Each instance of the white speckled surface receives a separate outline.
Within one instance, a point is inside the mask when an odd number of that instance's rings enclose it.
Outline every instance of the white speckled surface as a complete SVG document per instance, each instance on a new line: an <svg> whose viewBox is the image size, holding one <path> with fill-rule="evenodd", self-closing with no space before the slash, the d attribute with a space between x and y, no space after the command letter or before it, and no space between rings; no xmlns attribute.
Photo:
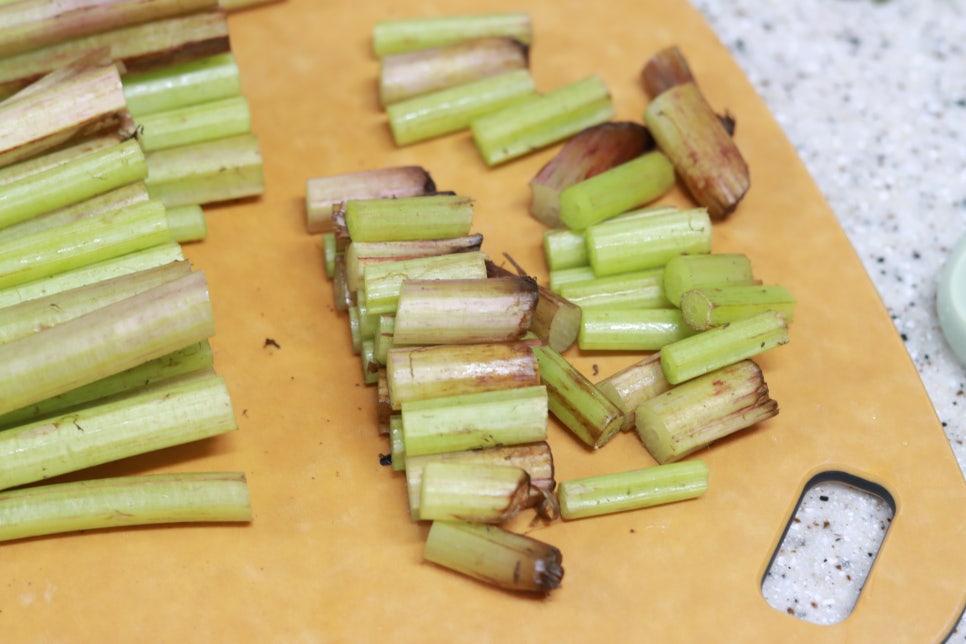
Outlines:
<svg viewBox="0 0 966 644"><path fill-rule="evenodd" d="M891 314L931 398L961 468L966 469L966 367L959 363L942 335L935 307L937 278L949 252L966 233L966 4L955 0L816 0L804 4L777 0L692 0L727 46L791 140L856 249ZM809 521L841 523L865 514L881 518L882 509L868 508L859 498L829 503L814 500L806 507ZM796 565L815 569L807 594L831 582L822 568L823 540L811 538L796 549ZM801 617L815 621L836 621L849 612L851 600L836 591L825 593L832 603ZM773 605L790 604L804 593L800 585L770 584L767 594ZM966 643L966 618L948 640Z"/></svg>

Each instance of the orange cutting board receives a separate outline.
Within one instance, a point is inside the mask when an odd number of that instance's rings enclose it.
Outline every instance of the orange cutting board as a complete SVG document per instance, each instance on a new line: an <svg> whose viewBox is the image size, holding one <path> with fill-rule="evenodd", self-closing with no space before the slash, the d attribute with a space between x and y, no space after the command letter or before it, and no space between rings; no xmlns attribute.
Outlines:
<svg viewBox="0 0 966 644"><path fill-rule="evenodd" d="M362 385L358 358L351 353L346 318L335 312L329 283L323 274L320 237L305 234L304 181L310 177L399 164L423 164L441 187L475 197L475 228L485 235L484 249L497 259L505 251L542 279L541 226L527 215L528 181L554 152L552 148L495 169L487 169L465 133L396 150L376 99L377 64L371 53L371 28L378 19L468 12L470 3L324 0L289 0L233 15L230 32L265 158L267 191L262 198L208 209L209 239L185 252L208 277L216 318L215 367L228 381L241 429L233 434L88 471L93 476L159 471L238 470L247 472L255 516L253 524L115 530L20 541L0 546L5 581L0 585L0 638L7 642L70 641L406 642L643 641L927 642L939 640L954 627L966 598L966 487L924 389L878 296L838 223L769 111L697 12L682 0L474 2L474 12L529 10L535 26L532 70L541 91L597 72L612 90L618 119L640 120L647 101L636 79L643 62L662 46L679 44L712 105L737 117L736 139L750 166L754 185L734 216L714 229L714 251L747 252L760 279L789 287L800 300L789 344L760 358L780 416L701 452L710 469L710 490L699 500L581 521L516 526L562 549L565 571L562 588L543 600L498 591L420 560L427 527L409 521L403 476L378 463L386 442L376 434L373 389ZM842 470L885 487L896 501L895 517L855 610L844 622L830 626L812 625L768 606L760 592L761 578L806 481L826 470ZM597 452L588 451L553 422L549 432L560 480L654 464L634 434L624 434ZM632 354L583 354L568 352L582 370L602 376L641 358ZM689 203L678 190L665 201Z"/></svg>

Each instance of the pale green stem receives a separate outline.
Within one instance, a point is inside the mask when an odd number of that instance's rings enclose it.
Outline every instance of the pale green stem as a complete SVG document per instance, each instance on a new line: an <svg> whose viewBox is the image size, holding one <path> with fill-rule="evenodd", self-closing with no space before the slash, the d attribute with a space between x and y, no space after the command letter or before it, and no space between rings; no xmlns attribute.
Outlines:
<svg viewBox="0 0 966 644"><path fill-rule="evenodd" d="M355 200L346 201L345 220L352 242L374 242L428 240L461 237L469 234L473 216L473 203L470 198L459 195L431 195L426 196Z"/></svg>
<svg viewBox="0 0 966 644"><path fill-rule="evenodd" d="M483 14L383 20L376 23L372 33L374 54L378 57L446 45L474 38L493 36L509 37L528 45L532 39L532 27L530 14L522 12Z"/></svg>
<svg viewBox="0 0 966 644"><path fill-rule="evenodd" d="M364 272L363 283L359 297L360 303L365 305L370 313L378 314L395 312L402 283L406 280L447 279L481 279L486 277L485 255L480 251L469 252L380 263L367 266Z"/></svg>
<svg viewBox="0 0 966 644"><path fill-rule="evenodd" d="M528 474L522 468L506 465L431 462L424 465L420 493L419 520L459 520L486 523L501 523L507 521L526 507L530 498L530 482Z"/></svg>
<svg viewBox="0 0 966 644"><path fill-rule="evenodd" d="M596 308L623 309L632 308L636 309L669 307L670 303L665 296L663 282L663 267L606 276L589 280L566 283L559 287L560 295L584 309Z"/></svg>
<svg viewBox="0 0 966 644"><path fill-rule="evenodd" d="M185 205L166 208L166 216L171 237L177 242L184 243L200 241L207 237L207 223L203 209L197 205Z"/></svg>
<svg viewBox="0 0 966 644"><path fill-rule="evenodd" d="M633 351L656 351L673 342L693 335L696 331L685 324L680 310L672 308L632 309L589 308L582 311L581 329L578 339L578 345L582 350Z"/></svg>
<svg viewBox="0 0 966 644"><path fill-rule="evenodd" d="M696 330L704 330L734 322L768 310L783 314L787 323L792 323L796 300L789 290L779 285L731 285L725 287L696 289L685 292L681 299L681 310L685 323Z"/></svg>
<svg viewBox="0 0 966 644"><path fill-rule="evenodd" d="M243 96L234 96L208 102L190 105L144 115L137 117L138 131L138 139L145 152L149 152L206 142L250 133L252 128L250 111L247 99Z"/></svg>
<svg viewBox="0 0 966 644"><path fill-rule="evenodd" d="M135 118L150 114L241 95L242 91L239 69L234 56L231 51L213 56L171 65L159 69L124 75L122 79L123 89L129 111Z"/></svg>

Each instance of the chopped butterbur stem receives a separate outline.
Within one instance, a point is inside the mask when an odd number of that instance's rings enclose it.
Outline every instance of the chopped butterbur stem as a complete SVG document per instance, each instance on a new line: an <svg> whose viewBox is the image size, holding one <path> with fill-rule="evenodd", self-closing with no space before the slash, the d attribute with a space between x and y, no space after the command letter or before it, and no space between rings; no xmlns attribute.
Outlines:
<svg viewBox="0 0 966 644"><path fill-rule="evenodd" d="M572 185L590 178L643 154L654 147L654 142L643 125L627 121L603 123L589 127L568 139L557 153L537 174L530 182L531 198L529 209L530 214L549 227L561 227L560 212L560 195L562 191Z"/></svg>
<svg viewBox="0 0 966 644"><path fill-rule="evenodd" d="M532 40L532 24L530 14L523 12L494 13L383 20L376 23L372 32L374 54L378 57L441 46L477 38L494 36L509 37L529 46Z"/></svg>
<svg viewBox="0 0 966 644"><path fill-rule="evenodd" d="M422 166L393 166L349 173L310 178L306 182L306 204L307 232L312 233L325 232L332 229L333 206L354 199L370 199L408 197L430 194L436 192L436 185L429 173Z"/></svg>
<svg viewBox="0 0 966 644"><path fill-rule="evenodd" d="M613 117L614 109L610 91L602 79L594 75L556 88L535 98L523 100L511 106L476 119L471 125L472 134L477 147L487 165L494 166L508 161L563 140L587 128L607 121Z"/></svg>
<svg viewBox="0 0 966 644"><path fill-rule="evenodd" d="M461 280L406 280L401 286L396 314L394 342L403 345L458 344L474 344L486 342L504 342L520 340L528 331L539 297L537 283L531 278L520 276Z"/></svg>
<svg viewBox="0 0 966 644"><path fill-rule="evenodd" d="M664 346L661 351L661 364L668 381L675 385L695 377L759 354L773 348L787 343L789 339L787 322L781 313L770 310L692 335Z"/></svg>
<svg viewBox="0 0 966 644"><path fill-rule="evenodd" d="M583 230L592 225L642 206L658 198L670 190L675 181L674 169L667 157L660 151L652 151L620 164L596 175L565 188L559 195L561 223L573 230Z"/></svg>
<svg viewBox="0 0 966 644"><path fill-rule="evenodd" d="M482 523L502 523L512 518L528 506L531 499L529 474L522 468L506 465L456 463L440 461L427 463L423 468L421 484L419 514L421 520L447 520L470 521Z"/></svg>
<svg viewBox="0 0 966 644"><path fill-rule="evenodd" d="M473 216L473 202L468 196L440 194L423 196L356 200L346 201L345 210L346 225L351 241L372 242L424 240L459 237L469 234Z"/></svg>
<svg viewBox="0 0 966 644"><path fill-rule="evenodd" d="M634 351L657 351L668 344L693 335L696 331L684 323L681 311L675 308L626 309L596 308L583 309L580 333L578 339L578 346L583 350Z"/></svg>
<svg viewBox="0 0 966 644"><path fill-rule="evenodd" d="M644 508L696 498L707 492L709 471L704 461L696 459L677 463L670 463L627 471L597 475L560 482L558 490L561 517L566 520L578 519Z"/></svg>
<svg viewBox="0 0 966 644"><path fill-rule="evenodd" d="M652 98L657 96L667 89L683 83L692 83L696 82L689 65L681 50L676 45L671 45L657 52L646 62L641 72L640 76L643 87L648 96Z"/></svg>
<svg viewBox="0 0 966 644"><path fill-rule="evenodd" d="M565 283L559 286L560 295L582 308L635 309L662 308L669 307L671 303L665 295L663 283L664 268L654 268Z"/></svg>
<svg viewBox="0 0 966 644"><path fill-rule="evenodd" d="M548 278L549 289L559 295L567 284L588 282L597 278L597 274L593 271L595 270L589 265L570 268L553 270L549 271Z"/></svg>
<svg viewBox="0 0 966 644"><path fill-rule="evenodd" d="M485 256L481 251L471 251L461 253L424 257L373 264L365 267L359 303L364 304L370 313L378 314L395 312L402 283L407 280L448 279L480 279L486 277Z"/></svg>
<svg viewBox="0 0 966 644"><path fill-rule="evenodd" d="M714 441L777 415L779 406L770 396L760 368L752 360L743 360L675 386L671 389L640 404L635 411L635 427L649 453L661 464L679 460L709 445Z"/></svg>
<svg viewBox="0 0 966 644"><path fill-rule="evenodd" d="M98 479L23 488L0 493L0 541L5 541L67 532L144 525L201 522L248 522L252 520L252 510L245 476L240 473L180 473L176 474L156 474Z"/></svg>
<svg viewBox="0 0 966 644"><path fill-rule="evenodd" d="M138 129L138 141L146 152L205 142L250 133L252 128L250 111L247 99L243 96L233 96L225 98L171 109L137 117Z"/></svg>
<svg viewBox="0 0 966 644"><path fill-rule="evenodd" d="M379 85L379 98L383 107L411 98L510 71L528 68L528 47L514 38L493 36L464 40L443 46L384 56L380 60Z"/></svg>
<svg viewBox="0 0 966 644"><path fill-rule="evenodd" d="M376 263L470 251L480 251L484 237L479 233L452 238L377 242L363 242L351 241L345 250L345 257L349 288L353 291L357 290L364 273L365 266L371 263Z"/></svg>
<svg viewBox="0 0 966 644"><path fill-rule="evenodd" d="M207 235L207 224L203 209L198 205L185 205L166 208L165 213L171 238L180 243L194 242L203 240Z"/></svg>
<svg viewBox="0 0 966 644"><path fill-rule="evenodd" d="M230 51L216 55L165 66L159 69L124 75L121 80L128 109L135 118L146 115L242 95L239 67L234 56Z"/></svg>
<svg viewBox="0 0 966 644"><path fill-rule="evenodd" d="M645 110L644 120L659 147L674 165L676 171L697 203L707 209L713 219L723 219L733 212L750 187L750 177L747 165L736 144L695 84L686 83L671 87L653 99Z"/></svg>
<svg viewBox="0 0 966 644"><path fill-rule="evenodd" d="M402 403L401 407L406 455L420 455L544 441L547 434L547 389L541 385L536 386L479 392Z"/></svg>
<svg viewBox="0 0 966 644"><path fill-rule="evenodd" d="M723 287L694 289L683 293L680 306L684 321L690 327L697 330L705 330L747 318L759 313L771 310L782 314L788 324L792 322L796 301L790 291L784 287L777 285L735 285Z"/></svg>
<svg viewBox="0 0 966 644"><path fill-rule="evenodd" d="M624 413L623 431L634 430L636 408L645 401L670 389L672 385L665 378L660 362L660 354L656 352L637 362L597 382L596 387Z"/></svg>
<svg viewBox="0 0 966 644"><path fill-rule="evenodd" d="M581 373L559 353L546 345L533 348L537 357L541 378L547 390L549 401L549 410L565 427L584 443L593 448L599 448L609 441L621 428L623 421L622 412L600 392L589 379Z"/></svg>
<svg viewBox="0 0 966 644"><path fill-rule="evenodd" d="M732 285L752 284L757 283L753 276L750 259L744 253L710 253L706 254L681 255L669 259L664 268L664 287L667 298L675 306L680 306L681 297L685 291L694 289Z"/></svg>
<svg viewBox="0 0 966 644"><path fill-rule="evenodd" d="M549 270L558 270L589 265L589 258L587 252L585 236L582 231L574 231L568 228L560 227L544 231L542 238L544 256Z"/></svg>
<svg viewBox="0 0 966 644"><path fill-rule="evenodd" d="M394 103L386 108L389 126L396 146L403 146L467 129L474 120L537 95L534 80L527 68L510 71L442 89Z"/></svg>

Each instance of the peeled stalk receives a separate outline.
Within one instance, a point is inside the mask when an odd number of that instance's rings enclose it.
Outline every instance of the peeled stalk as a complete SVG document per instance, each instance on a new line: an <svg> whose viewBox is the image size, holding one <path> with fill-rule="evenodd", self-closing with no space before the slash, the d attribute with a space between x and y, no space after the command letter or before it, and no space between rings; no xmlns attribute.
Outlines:
<svg viewBox="0 0 966 644"><path fill-rule="evenodd" d="M232 96L225 98L171 109L137 117L138 129L137 139L145 152L149 152L221 139L250 133L252 128L250 111L247 99L243 96Z"/></svg>
<svg viewBox="0 0 966 644"><path fill-rule="evenodd" d="M424 465L421 484L419 514L421 520L456 520L486 523L502 523L512 518L527 507L531 498L529 477L525 470L515 466L501 465L431 462Z"/></svg>
<svg viewBox="0 0 966 644"><path fill-rule="evenodd" d="M567 228L555 228L544 231L542 238L544 256L549 270L558 270L589 265L585 237L582 231L574 231Z"/></svg>
<svg viewBox="0 0 966 644"><path fill-rule="evenodd" d="M199 205L260 195L265 189L262 157L257 137L250 133L221 139L150 152L146 156L148 171L146 183L152 197L161 199L167 206Z"/></svg>
<svg viewBox="0 0 966 644"><path fill-rule="evenodd" d="M0 345L0 364L6 365L0 385L0 414L49 398L206 339L214 334L213 316L204 273L197 272L16 341Z"/></svg>
<svg viewBox="0 0 966 644"><path fill-rule="evenodd" d="M530 214L546 225L552 227L561 226L560 213L560 196L563 190L572 185L590 178L643 154L655 145L646 129L639 123L624 121L603 123L588 128L576 134L563 144L560 150L537 174L530 182L531 198L529 209Z"/></svg>
<svg viewBox="0 0 966 644"><path fill-rule="evenodd" d="M175 16L62 41L0 59L0 96L8 96L48 73L89 51L108 48L112 59L123 64L128 73L155 69L176 63L230 51L227 20L224 12L215 10Z"/></svg>
<svg viewBox="0 0 966 644"><path fill-rule="evenodd" d="M130 394L72 411L66 414L4 430L0 434L0 489L15 487L105 463L206 438L238 429L224 379L212 373L202 373L163 382L157 385L141 388Z"/></svg>
<svg viewBox="0 0 966 644"><path fill-rule="evenodd" d="M358 290L366 265L376 263L470 251L480 251L483 240L481 233L457 237L440 239L378 242L350 242L345 251L345 257L348 286L351 291Z"/></svg>
<svg viewBox="0 0 966 644"><path fill-rule="evenodd" d="M405 444L403 435L401 415L397 414L393 414L387 418L388 431L390 451L391 466L394 471L407 471L407 461L405 451ZM414 520L418 520L418 517L413 517Z"/></svg>
<svg viewBox="0 0 966 644"><path fill-rule="evenodd" d="M485 256L480 251L394 261L367 266L364 273L361 303L373 314L391 313L395 311L398 304L399 293L403 282L407 280L449 279L480 279L486 277Z"/></svg>
<svg viewBox="0 0 966 644"><path fill-rule="evenodd" d="M766 311L756 315L698 333L666 345L661 349L661 360L662 368L669 382L677 384L725 366L757 355L775 347L785 344L789 341L787 322L782 314L772 311Z"/></svg>
<svg viewBox="0 0 966 644"><path fill-rule="evenodd" d="M711 252L712 226L708 213L702 208L689 210L651 213L645 212L642 216L617 218L591 226L586 232L589 259L594 272L598 277L662 266L673 257L683 254L701 254Z"/></svg>
<svg viewBox="0 0 966 644"><path fill-rule="evenodd" d="M528 68L528 49L526 45L512 38L498 36L464 40L443 46L384 56L380 60L379 83L379 98L383 107L418 96L510 71Z"/></svg>
<svg viewBox="0 0 966 644"><path fill-rule="evenodd" d="M694 289L732 285L752 284L757 283L753 276L751 262L747 255L740 253L710 253L712 254L684 255L671 258L665 265L664 274L664 288L669 301L676 306L680 306L681 297L684 292Z"/></svg>
<svg viewBox="0 0 966 644"><path fill-rule="evenodd" d="M644 508L696 498L704 494L708 487L708 466L701 460L691 460L685 462L654 466L622 472L598 475L561 482L558 492L561 517L567 520L578 519Z"/></svg>
<svg viewBox="0 0 966 644"><path fill-rule="evenodd" d="M52 229L31 234L0 245L0 289L15 286L161 244L171 239L163 206L158 201L149 201L116 211L103 213Z"/></svg>
<svg viewBox="0 0 966 644"><path fill-rule="evenodd" d="M544 441L547 433L547 389L542 386L525 387L465 394L402 403L401 407L406 456L420 455Z"/></svg>
<svg viewBox="0 0 966 644"><path fill-rule="evenodd" d="M402 345L455 344L473 344L485 342L508 342L522 339L529 329L539 296L535 281L525 276L468 280L406 280L401 287L394 326L394 342Z"/></svg>
<svg viewBox="0 0 966 644"><path fill-rule="evenodd" d="M631 309L589 308L582 311L581 329L578 339L578 346L583 350L632 351L656 351L671 343L693 335L696 331L685 324L680 310L671 308Z"/></svg>
<svg viewBox="0 0 966 644"><path fill-rule="evenodd" d="M171 238L180 243L185 243L203 240L207 235L207 224L203 209L197 205L186 205L166 208L166 217Z"/></svg>
<svg viewBox="0 0 966 644"><path fill-rule="evenodd" d="M0 6L0 56L8 56L66 40L130 25L149 22L163 18L217 7L217 0L78 0L55 2L47 0L22 0L12 4Z"/></svg>
<svg viewBox="0 0 966 644"><path fill-rule="evenodd" d="M67 532L143 525L203 522L248 522L253 519L245 476L240 473L183 473L179 474L158 474L90 480L26 488L0 493L0 542Z"/></svg>
<svg viewBox="0 0 966 644"><path fill-rule="evenodd" d="M541 346L534 349L538 362L542 381L546 387L549 399L549 410L567 429L588 446L596 449L608 442L620 429L623 422L621 411L600 392L593 384L560 354L547 346Z"/></svg>
<svg viewBox="0 0 966 644"><path fill-rule="evenodd" d="M395 321L395 317L390 315L379 315L374 337L375 349L374 357L380 365L386 365L388 358L388 351L392 348L394 341Z"/></svg>
<svg viewBox="0 0 966 644"><path fill-rule="evenodd" d="M499 13L384 20L377 22L373 29L373 51L377 57L441 46L472 39L493 36L508 37L528 45L532 40L532 26L529 14L522 12Z"/></svg>
<svg viewBox="0 0 966 644"><path fill-rule="evenodd" d="M435 521L431 526L424 549L424 559L479 580L510 590L546 594L560 586L564 571L561 566L562 556L557 548L527 536L512 533L497 526L464 522Z"/></svg>
<svg viewBox="0 0 966 644"><path fill-rule="evenodd" d="M419 166L395 166L308 179L306 183L306 202L307 232L312 233L320 233L332 230L333 206L351 200L408 197L430 194L436 191L435 183L427 171Z"/></svg>
<svg viewBox="0 0 966 644"><path fill-rule="evenodd" d="M671 189L675 181L674 169L667 157L660 151L652 151L613 167L592 177L569 186L560 193L560 221L572 230L583 230L592 225L642 206L656 199Z"/></svg>
<svg viewBox="0 0 966 644"><path fill-rule="evenodd" d="M663 268L654 268L641 271L630 272L562 284L559 288L560 295L584 309L596 308L619 309L649 309L670 307L670 303L665 295L663 283Z"/></svg>
<svg viewBox="0 0 966 644"><path fill-rule="evenodd" d="M159 382L191 373L213 368L213 355L208 341L203 341L140 364L118 373L72 389L62 394L34 403L13 411L0 415L0 427L8 427L29 422L113 396L148 386Z"/></svg>
<svg viewBox="0 0 966 644"><path fill-rule="evenodd" d="M18 304L0 308L0 344L10 342L132 296L164 283L183 277L192 271L188 261L178 261L128 275L105 280Z"/></svg>
<svg viewBox="0 0 966 644"><path fill-rule="evenodd" d="M681 297L681 311L685 324L692 328L701 331L738 321L766 311L776 311L784 316L786 322L791 323L795 312L795 298L787 288L778 284L769 284L762 286L757 285L694 289L686 292Z"/></svg>
<svg viewBox="0 0 966 644"><path fill-rule="evenodd" d="M422 486L423 469L430 463L445 463L456 466L485 465L495 465L510 466L522 469L527 473L530 483L532 497L527 505L535 505L540 503L546 494L552 493L556 486L553 457L549 444L545 442L477 449L418 456L407 456L405 469L411 518L416 521L420 520L420 493Z"/></svg>
<svg viewBox="0 0 966 644"><path fill-rule="evenodd" d="M444 397L460 394L540 385L540 378L536 359L531 344L524 342L499 342L462 345L443 345L411 348L395 347L388 351L386 363L387 381L392 409L398 410L404 402Z"/></svg>
<svg viewBox="0 0 966 644"><path fill-rule="evenodd" d="M98 262L4 289L0 289L0 307L7 306L57 293L101 280L128 274L176 261L181 261L185 259L180 245L172 240L149 248Z"/></svg>
<svg viewBox="0 0 966 644"><path fill-rule="evenodd" d="M473 204L470 198L459 195L431 195L425 196L384 199L350 200L345 204L345 219L351 241L372 242L426 240L459 237L467 235L472 224Z"/></svg>
<svg viewBox="0 0 966 644"><path fill-rule="evenodd" d="M144 155L136 141L129 141L78 157L71 161L19 179L6 184L0 194L0 228L7 227L39 215L72 205L145 178L148 172Z"/></svg>
<svg viewBox="0 0 966 644"><path fill-rule="evenodd" d="M535 82L527 68L509 71L402 100L386 107L389 124L396 146L403 146L467 129L474 120L519 102L523 99L536 96Z"/></svg>
<svg viewBox="0 0 966 644"><path fill-rule="evenodd" d="M719 220L726 218L736 207L750 187L750 179L748 167L735 142L694 83L686 83L671 87L654 98L646 108L644 119L659 148L671 161L688 190L697 203L707 209L712 218Z"/></svg>
<svg viewBox="0 0 966 644"><path fill-rule="evenodd" d="M661 50L651 57L646 63L640 74L641 81L646 93L651 97L656 97L664 91L679 84L696 82L685 57L677 46L672 45Z"/></svg>
<svg viewBox="0 0 966 644"><path fill-rule="evenodd" d="M242 95L239 67L234 56L230 51L216 55L175 64L152 70L122 76L123 90L128 109L133 116L138 117L188 106Z"/></svg>
<svg viewBox="0 0 966 644"><path fill-rule="evenodd" d="M623 432L634 429L636 408L642 403L670 389L672 385L666 380L661 367L659 353L653 353L645 358L601 380L596 383L597 389L621 410L624 418L622 427Z"/></svg>
<svg viewBox="0 0 966 644"><path fill-rule="evenodd" d="M566 284L586 282L596 279L597 276L591 266L586 265L565 269L551 270L548 275L549 288L554 292L560 294Z"/></svg>
<svg viewBox="0 0 966 644"><path fill-rule="evenodd" d="M601 78L595 75L558 87L536 98L524 101L477 119L471 125L474 141L486 164L492 166L503 163L565 139L587 128L609 120L615 114L610 92Z"/></svg>
<svg viewBox="0 0 966 644"><path fill-rule="evenodd" d="M779 406L771 398L760 368L752 360L745 360L711 372L679 385L640 404L635 411L636 430L648 451L661 464L679 460L709 445L714 441L777 415Z"/></svg>

